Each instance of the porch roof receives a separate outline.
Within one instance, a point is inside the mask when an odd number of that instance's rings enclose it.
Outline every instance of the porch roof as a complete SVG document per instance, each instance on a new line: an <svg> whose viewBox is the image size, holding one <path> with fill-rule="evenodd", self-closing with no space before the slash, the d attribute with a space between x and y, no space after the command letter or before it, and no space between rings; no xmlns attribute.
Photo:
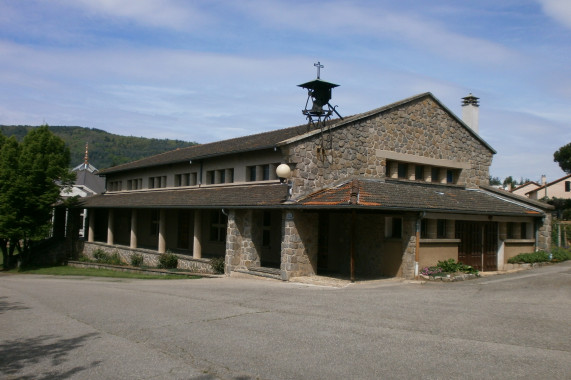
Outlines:
<svg viewBox="0 0 571 380"><path fill-rule="evenodd" d="M82 199L79 207L94 208L205 208L230 207L250 207L273 206L279 205L286 200L287 186L277 183L262 184L227 186L219 186L195 188L186 188L144 191L136 191L108 193Z"/></svg>
<svg viewBox="0 0 571 380"><path fill-rule="evenodd" d="M339 208L378 209L400 211L420 211L450 213L523 216L542 216L548 205L542 208L535 204L525 203L512 198L495 194L484 189L468 189L462 186L387 179L383 180L354 179L333 187L316 192L296 201L295 204L305 208Z"/></svg>

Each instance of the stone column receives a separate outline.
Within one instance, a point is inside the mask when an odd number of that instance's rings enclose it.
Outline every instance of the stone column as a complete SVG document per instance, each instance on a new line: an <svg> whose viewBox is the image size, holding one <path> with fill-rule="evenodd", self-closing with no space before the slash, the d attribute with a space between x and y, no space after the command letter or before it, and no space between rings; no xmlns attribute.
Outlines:
<svg viewBox="0 0 571 380"><path fill-rule="evenodd" d="M544 217L540 222L538 241L538 249L540 250L549 251L551 244L551 223L552 217L550 213L546 213Z"/></svg>
<svg viewBox="0 0 571 380"><path fill-rule="evenodd" d="M94 242L95 220L95 210L93 209L89 209L88 216L88 226L89 224L88 231L88 242Z"/></svg>
<svg viewBox="0 0 571 380"><path fill-rule="evenodd" d="M193 257L198 259L202 257L201 253L202 241L202 211L198 210L194 210L194 220L193 243Z"/></svg>
<svg viewBox="0 0 571 380"><path fill-rule="evenodd" d="M109 245L113 245L114 243L114 236L113 232L114 220L114 214L113 209L109 209L108 214L108 219L107 238L107 244Z"/></svg>
<svg viewBox="0 0 571 380"><path fill-rule="evenodd" d="M132 208L131 213L131 221L130 242L130 248L133 249L137 248L137 210Z"/></svg>
<svg viewBox="0 0 571 380"><path fill-rule="evenodd" d="M310 276L316 273L315 269L317 265L317 255L318 217L317 213L305 213L286 210L284 213L282 225L282 254L281 261L282 279L287 280L291 277L300 276Z"/></svg>
<svg viewBox="0 0 571 380"><path fill-rule="evenodd" d="M166 251L166 212L165 208L160 210L159 219L159 227L158 248L158 252L161 253L165 253Z"/></svg>
<svg viewBox="0 0 571 380"><path fill-rule="evenodd" d="M416 226L417 216L413 214L403 216L402 247L402 276L407 279L414 279L415 275L416 240Z"/></svg>

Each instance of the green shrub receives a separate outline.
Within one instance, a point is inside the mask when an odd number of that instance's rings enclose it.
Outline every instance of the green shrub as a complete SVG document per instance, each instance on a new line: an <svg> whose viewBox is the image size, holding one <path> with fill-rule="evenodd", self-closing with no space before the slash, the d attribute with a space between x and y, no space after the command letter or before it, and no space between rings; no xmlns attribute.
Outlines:
<svg viewBox="0 0 571 380"><path fill-rule="evenodd" d="M515 256L508 259L508 263L514 264L515 263L529 263L546 262L550 261L549 253L542 251L539 251L531 253L523 253Z"/></svg>
<svg viewBox="0 0 571 380"><path fill-rule="evenodd" d="M121 265L123 264L121 259L119 253L115 251L111 254L109 254L104 251L100 249L98 249L93 252L93 255L95 262L104 264L117 265Z"/></svg>
<svg viewBox="0 0 571 380"><path fill-rule="evenodd" d="M478 270L472 267L473 266L466 265L460 262L457 262L453 259L442 261L438 261L436 268L440 268L443 272L450 273L454 273L461 272L469 274L479 274Z"/></svg>
<svg viewBox="0 0 571 380"><path fill-rule="evenodd" d="M131 265L137 267L138 267L142 265L144 260L143 257L143 255L139 254L134 254L130 256Z"/></svg>
<svg viewBox="0 0 571 380"><path fill-rule="evenodd" d="M210 264L214 272L219 274L224 273L225 265L225 258L223 257L215 257L210 260Z"/></svg>
<svg viewBox="0 0 571 380"><path fill-rule="evenodd" d="M561 248L554 248L552 251L552 261L557 262L571 260L571 251Z"/></svg>
<svg viewBox="0 0 571 380"><path fill-rule="evenodd" d="M175 254L171 253L164 253L159 256L159 261L158 268L167 269L173 269L177 268L178 264L178 258Z"/></svg>

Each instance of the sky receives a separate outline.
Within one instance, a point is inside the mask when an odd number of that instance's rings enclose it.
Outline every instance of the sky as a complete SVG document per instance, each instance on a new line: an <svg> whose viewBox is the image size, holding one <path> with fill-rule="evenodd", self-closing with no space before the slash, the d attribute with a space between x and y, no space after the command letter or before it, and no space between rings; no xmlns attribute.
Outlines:
<svg viewBox="0 0 571 380"><path fill-rule="evenodd" d="M296 86L316 78L315 62L322 62L321 79L338 84L331 102L342 116L359 113L429 91L456 115L461 116L461 98L471 93L480 98L479 135L497 151L491 169L492 177L539 180L543 173L550 182L565 174L553 160L553 153L571 140L571 0L430 0L369 1L225 0L0 0L0 125L63 125L96 128L120 135L176 139L204 143L303 124L306 91Z"/></svg>

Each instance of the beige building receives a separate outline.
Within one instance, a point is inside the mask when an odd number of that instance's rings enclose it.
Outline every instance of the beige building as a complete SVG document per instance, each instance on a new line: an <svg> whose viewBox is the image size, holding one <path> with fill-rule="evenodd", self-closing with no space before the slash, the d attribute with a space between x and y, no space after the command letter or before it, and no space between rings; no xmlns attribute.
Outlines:
<svg viewBox="0 0 571 380"><path fill-rule="evenodd" d="M551 198L570 199L571 197L571 174L560 178L552 182L548 183L544 183L540 186L525 193L525 195L532 199L536 200L546 198L553 199Z"/></svg>
<svg viewBox="0 0 571 380"><path fill-rule="evenodd" d="M541 185L536 182L532 181L529 181L511 190L512 193L521 196L527 196L527 193L541 187Z"/></svg>
<svg viewBox="0 0 571 380"><path fill-rule="evenodd" d="M478 101L473 95L464 98L464 107L470 107L466 124L430 93L424 93L364 113L329 121L323 129L305 125L180 149L99 171L106 178L107 192L84 200L84 205L89 211L89 231L84 253L99 249L120 252L125 258L134 253L142 253L149 264L155 262L158 254L168 251L178 253L181 267L208 269L208 258L224 257L226 274L237 272L263 275L287 280L297 276L397 277L414 278L421 268L451 258L484 270L502 269L508 258L519 253L550 248L550 206L487 186L490 166L495 152L477 133Z"/></svg>

